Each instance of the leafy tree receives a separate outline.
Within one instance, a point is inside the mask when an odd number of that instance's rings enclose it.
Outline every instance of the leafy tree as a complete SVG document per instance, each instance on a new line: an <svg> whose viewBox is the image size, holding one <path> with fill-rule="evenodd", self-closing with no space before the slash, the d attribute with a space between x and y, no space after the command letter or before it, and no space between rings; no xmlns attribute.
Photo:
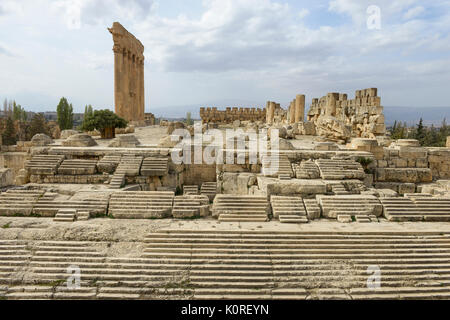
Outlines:
<svg viewBox="0 0 450 320"><path fill-rule="evenodd" d="M93 116L93 109L91 105L86 105L85 108L84 116L83 117L83 121L80 128L83 131L90 131L84 129L86 125L86 120Z"/></svg>
<svg viewBox="0 0 450 320"><path fill-rule="evenodd" d="M66 98L62 97L57 107L57 121L60 128L62 130L72 129L73 127L73 108L72 104L69 104Z"/></svg>
<svg viewBox="0 0 450 320"><path fill-rule="evenodd" d="M15 129L14 122L11 117L8 117L6 121L6 124L5 129L2 135L2 141L3 145L15 145L16 143L16 134Z"/></svg>
<svg viewBox="0 0 450 320"><path fill-rule="evenodd" d="M31 139L34 135L42 133L45 134L49 135L49 129L44 116L43 115L43 114L38 113L33 116L33 117L31 121L30 126L28 133L29 135L29 139Z"/></svg>
<svg viewBox="0 0 450 320"><path fill-rule="evenodd" d="M27 119L27 115L25 109L21 107L21 105L15 103L17 102L13 101L13 120L26 121Z"/></svg>
<svg viewBox="0 0 450 320"><path fill-rule="evenodd" d="M188 126L192 125L191 112L187 112L186 119L186 123Z"/></svg>
<svg viewBox="0 0 450 320"><path fill-rule="evenodd" d="M82 131L91 131L95 129L101 133L101 138L111 138L115 136L115 128L125 128L127 125L127 121L124 119L118 116L113 112L107 109L103 110L96 110L84 120Z"/></svg>

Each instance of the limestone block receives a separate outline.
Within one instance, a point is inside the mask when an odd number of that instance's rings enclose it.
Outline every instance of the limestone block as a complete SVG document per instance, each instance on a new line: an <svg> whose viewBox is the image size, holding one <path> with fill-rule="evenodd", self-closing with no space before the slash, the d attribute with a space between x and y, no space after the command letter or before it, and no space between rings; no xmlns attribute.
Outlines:
<svg viewBox="0 0 450 320"><path fill-rule="evenodd" d="M185 124L182 122L177 121L175 122L170 122L168 125L167 130L167 134L170 135L177 129L183 129L185 128Z"/></svg>
<svg viewBox="0 0 450 320"><path fill-rule="evenodd" d="M284 139L280 138L279 141L279 150L295 150L295 149L292 144L288 141Z"/></svg>
<svg viewBox="0 0 450 320"><path fill-rule="evenodd" d="M382 168L386 168L388 166L388 162L385 160L378 160L377 163L377 167Z"/></svg>
<svg viewBox="0 0 450 320"><path fill-rule="evenodd" d="M32 146L44 146L49 145L53 143L53 140L48 136L44 134L35 134L31 140L32 144Z"/></svg>
<svg viewBox="0 0 450 320"><path fill-rule="evenodd" d="M412 139L400 139L395 142L395 143L397 146L410 147L420 147L420 142L418 140Z"/></svg>
<svg viewBox="0 0 450 320"><path fill-rule="evenodd" d="M122 136L117 136L109 145L108 147L116 147L129 148L133 148L139 145L140 145L140 141L133 135L120 135Z"/></svg>
<svg viewBox="0 0 450 320"><path fill-rule="evenodd" d="M416 160L416 167L419 168L427 168L428 166L428 162L427 158L420 158Z"/></svg>
<svg viewBox="0 0 450 320"><path fill-rule="evenodd" d="M63 146L78 147L86 147L95 146L99 145L97 143L90 135L86 134L77 134L71 136L64 141L62 143Z"/></svg>
<svg viewBox="0 0 450 320"><path fill-rule="evenodd" d="M402 158L407 159L411 159L426 158L428 154L427 150L425 148L417 147L400 147L399 150L399 156Z"/></svg>
<svg viewBox="0 0 450 320"><path fill-rule="evenodd" d="M79 134L79 132L75 130L63 130L61 133L61 134L60 138L62 139L66 139L73 135L78 134Z"/></svg>
<svg viewBox="0 0 450 320"><path fill-rule="evenodd" d="M432 182L432 174L430 169L426 168L376 168L376 181L381 182L396 182L411 183L415 183Z"/></svg>
<svg viewBox="0 0 450 320"><path fill-rule="evenodd" d="M239 194L238 185L238 178L239 174L238 173L224 172L222 178L222 193L225 194Z"/></svg>
<svg viewBox="0 0 450 320"><path fill-rule="evenodd" d="M396 168L404 168L408 167L408 164L406 159L396 158L398 159L394 159L393 162Z"/></svg>
<svg viewBox="0 0 450 320"><path fill-rule="evenodd" d="M242 173L238 175L237 180L237 191L239 195L247 195L248 193L248 188L250 183L250 179L252 179L252 178L256 180L256 176L254 174L246 173Z"/></svg>
<svg viewBox="0 0 450 320"><path fill-rule="evenodd" d="M446 142L446 147L449 148L450 148L450 136L448 136Z"/></svg>
<svg viewBox="0 0 450 320"><path fill-rule="evenodd" d="M175 139L175 137L172 141L172 136L168 135L170 136L166 136L160 139L158 146L160 148L172 148L176 146L179 142L180 141Z"/></svg>
<svg viewBox="0 0 450 320"><path fill-rule="evenodd" d="M341 223L351 223L352 221L352 219L350 215L338 215L337 217L337 221Z"/></svg>
<svg viewBox="0 0 450 320"><path fill-rule="evenodd" d="M401 194L411 193L415 193L416 189L416 187L414 183L403 183L398 185L398 193Z"/></svg>
<svg viewBox="0 0 450 320"><path fill-rule="evenodd" d="M0 187L5 187L10 186L14 184L14 179L12 170L9 168L1 168L0 171Z"/></svg>

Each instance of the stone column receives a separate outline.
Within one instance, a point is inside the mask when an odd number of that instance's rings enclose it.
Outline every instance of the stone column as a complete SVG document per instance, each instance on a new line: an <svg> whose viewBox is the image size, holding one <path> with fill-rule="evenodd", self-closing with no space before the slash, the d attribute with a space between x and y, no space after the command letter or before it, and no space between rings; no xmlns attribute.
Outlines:
<svg viewBox="0 0 450 320"><path fill-rule="evenodd" d="M274 116L275 112L276 104L275 102L270 102L269 105L269 122L267 122L271 125L273 124L274 120Z"/></svg>
<svg viewBox="0 0 450 320"><path fill-rule="evenodd" d="M338 100L339 96L339 94L337 93L328 93L326 99L326 107L325 114L328 116L335 116L336 114L336 101Z"/></svg>
<svg viewBox="0 0 450 320"><path fill-rule="evenodd" d="M267 101L266 106L266 124L269 124L270 122L270 115L269 117L270 112L269 111L271 102L269 101Z"/></svg>
<svg viewBox="0 0 450 320"><path fill-rule="evenodd" d="M119 115L122 114L123 104L123 94L122 90L123 82L122 84L123 70L123 50L119 45L114 45L113 49L114 53L114 87L115 109L115 113Z"/></svg>
<svg viewBox="0 0 450 320"><path fill-rule="evenodd" d="M122 108L121 112L118 116L125 118L123 119L129 120L128 114L129 106L130 108L129 99L130 98L129 91L129 54L128 50L125 50L123 54L123 63L122 68L123 72L122 73L123 77L122 88Z"/></svg>
<svg viewBox="0 0 450 320"><path fill-rule="evenodd" d="M295 104L293 100L290 104L289 113L290 120L289 123L291 124L295 123Z"/></svg>
<svg viewBox="0 0 450 320"><path fill-rule="evenodd" d="M141 104L140 109L141 107L142 118L146 117L145 116L145 82L144 73L145 67L144 69L145 63L145 61L143 55L140 61L140 70L141 68L140 76L141 80L140 83L140 88Z"/></svg>
<svg viewBox="0 0 450 320"><path fill-rule="evenodd" d="M305 95L297 95L295 101L295 123L302 122L303 122L304 118L305 104Z"/></svg>

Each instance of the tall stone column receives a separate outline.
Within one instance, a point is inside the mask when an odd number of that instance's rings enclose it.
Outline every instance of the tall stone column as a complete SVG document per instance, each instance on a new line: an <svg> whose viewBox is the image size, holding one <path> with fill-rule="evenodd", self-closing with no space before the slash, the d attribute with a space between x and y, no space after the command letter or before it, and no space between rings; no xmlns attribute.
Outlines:
<svg viewBox="0 0 450 320"><path fill-rule="evenodd" d="M269 124L272 125L274 121L274 116L275 112L276 104L275 102L270 102L269 105Z"/></svg>
<svg viewBox="0 0 450 320"><path fill-rule="evenodd" d="M270 123L269 118L270 120L270 115L269 117L270 112L269 111L271 102L269 101L267 101L266 106L266 124L269 124Z"/></svg>
<svg viewBox="0 0 450 320"><path fill-rule="evenodd" d="M295 104L293 100L290 104L289 113L289 123L291 124L295 123Z"/></svg>
<svg viewBox="0 0 450 320"><path fill-rule="evenodd" d="M142 121L145 117L145 80L144 73L145 67L144 69L145 63L145 61L143 55L142 57L140 66L141 70L140 75L141 79L140 83L141 91L140 89L141 101L141 105Z"/></svg>
<svg viewBox="0 0 450 320"><path fill-rule="evenodd" d="M112 28L107 28L113 37L115 58L115 110L118 115L129 121L140 121L145 119L144 84L144 66L143 62L144 56L144 47L140 41L130 33L118 22L114 22Z"/></svg>
<svg viewBox="0 0 450 320"><path fill-rule="evenodd" d="M336 102L339 98L339 94L337 93L328 93L326 99L326 107L325 114L328 116L335 116L336 114Z"/></svg>
<svg viewBox="0 0 450 320"><path fill-rule="evenodd" d="M127 112L128 111L130 106L129 101L130 96L129 95L129 54L128 50L125 50L123 54L123 63L122 67L123 71L122 73L123 77L122 86L121 90L123 99L122 100L122 110L120 115L119 113L119 116L125 118L123 119L129 120Z"/></svg>
<svg viewBox="0 0 450 320"><path fill-rule="evenodd" d="M115 113L119 115L123 114L123 93L121 89L123 85L123 59L124 61L123 49L118 45L114 45L113 52L114 50L114 87L115 109Z"/></svg>
<svg viewBox="0 0 450 320"><path fill-rule="evenodd" d="M305 95L297 95L295 101L295 123L302 122L303 122L304 118L305 104Z"/></svg>

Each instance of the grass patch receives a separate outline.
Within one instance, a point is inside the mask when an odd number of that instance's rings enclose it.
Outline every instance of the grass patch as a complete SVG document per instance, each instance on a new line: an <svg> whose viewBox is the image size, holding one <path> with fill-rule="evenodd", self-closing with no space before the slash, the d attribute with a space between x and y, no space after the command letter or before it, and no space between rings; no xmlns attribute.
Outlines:
<svg viewBox="0 0 450 320"><path fill-rule="evenodd" d="M11 224L11 222L5 224L0 228L6 229L10 228Z"/></svg>

